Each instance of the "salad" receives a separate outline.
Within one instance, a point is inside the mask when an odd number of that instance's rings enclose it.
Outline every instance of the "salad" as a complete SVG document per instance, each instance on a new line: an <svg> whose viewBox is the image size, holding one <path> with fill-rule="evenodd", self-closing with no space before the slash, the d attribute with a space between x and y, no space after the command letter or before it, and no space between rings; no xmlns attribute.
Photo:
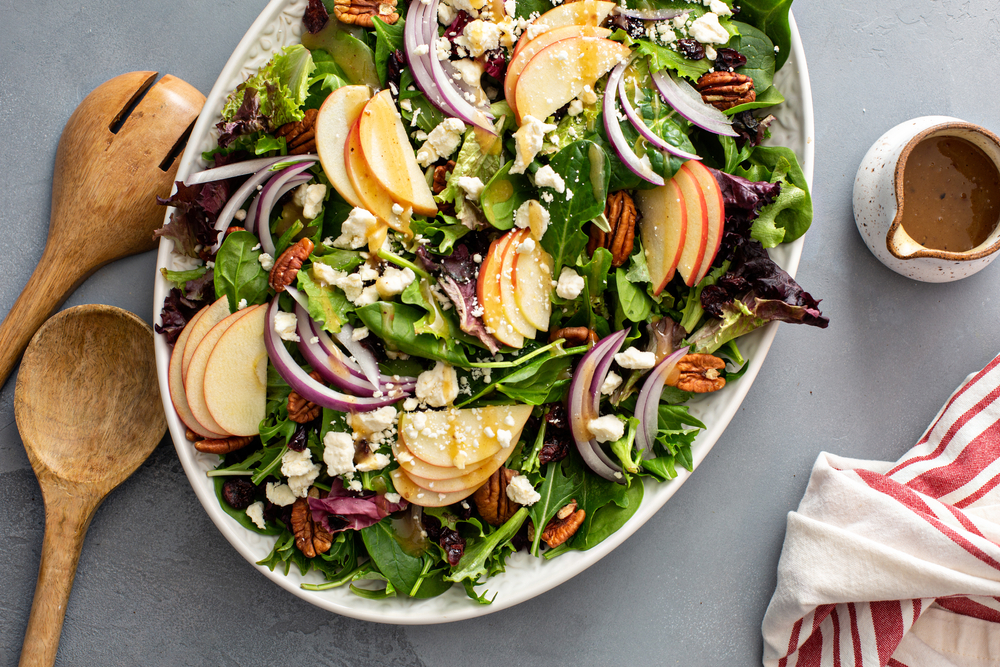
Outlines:
<svg viewBox="0 0 1000 667"><path fill-rule="evenodd" d="M813 218L807 182L791 149L766 145L771 108L785 100L772 81L791 49L786 1L588 0L422 0L369 4L309 0L301 43L286 48L228 95L217 127L217 146L202 156L212 166L176 184L170 219L156 234L172 240L171 283L156 329L172 346L168 383L172 402L196 450L220 456L212 476L221 507L249 531L276 537L263 566L323 575L311 591L347 586L360 597L433 597L459 584L474 601L489 604L488 583L516 550L547 559L593 547L622 527L641 505L645 478L666 482L693 466L691 446L703 425L686 406L695 395L723 391L747 370L738 338L774 320L826 327L818 302L771 260L766 250L804 235Z"/></svg>

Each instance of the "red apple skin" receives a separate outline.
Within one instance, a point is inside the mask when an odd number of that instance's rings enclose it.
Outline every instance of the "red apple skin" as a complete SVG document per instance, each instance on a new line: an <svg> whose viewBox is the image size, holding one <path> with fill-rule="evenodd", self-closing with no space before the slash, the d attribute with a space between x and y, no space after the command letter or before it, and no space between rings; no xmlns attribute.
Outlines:
<svg viewBox="0 0 1000 667"><path fill-rule="evenodd" d="M708 223L708 233L705 254L701 267L697 274L694 285L700 283L708 273L717 254L721 243L721 239L724 229L725 209L724 202L720 187L711 172L704 165L697 161L688 161L681 167L695 179L701 188L705 200Z"/></svg>
<svg viewBox="0 0 1000 667"><path fill-rule="evenodd" d="M503 256L504 252L512 237L514 232L509 232L494 241L480 267L477 283L477 298L484 311L483 316L484 322L488 328L493 330L493 335L502 343L510 347L519 348L523 346L524 340L521 334L507 329L508 323L501 304L499 282Z"/></svg>
<svg viewBox="0 0 1000 667"><path fill-rule="evenodd" d="M672 180L678 185L683 196L687 214L688 226L687 235L681 260L677 267L686 285L693 288L697 283L697 277L705 256L708 237L708 221L707 208L703 191L697 180L687 171L682 169L677 172Z"/></svg>
<svg viewBox="0 0 1000 667"><path fill-rule="evenodd" d="M636 203L643 215L640 222L640 233L655 294L659 294L673 278L683 252L688 232L687 210L682 192L676 182L670 180L663 186L650 190L637 191Z"/></svg>

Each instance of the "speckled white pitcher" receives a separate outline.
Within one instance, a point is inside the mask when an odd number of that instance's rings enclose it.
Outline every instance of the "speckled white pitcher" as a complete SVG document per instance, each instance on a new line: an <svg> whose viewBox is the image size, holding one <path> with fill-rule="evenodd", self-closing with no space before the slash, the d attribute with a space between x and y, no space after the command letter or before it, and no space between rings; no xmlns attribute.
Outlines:
<svg viewBox="0 0 1000 667"><path fill-rule="evenodd" d="M981 148L1000 169L1000 138L981 127L948 116L924 116L899 124L881 136L868 151L857 172L853 194L853 207L856 224L865 242L874 255L890 269L910 278L926 282L948 282L967 277L983 269L996 258L1000 247L1000 224L979 246L963 252L951 252L927 248L915 242L901 226L903 207L903 167L911 151L923 139L940 135L961 137Z"/></svg>

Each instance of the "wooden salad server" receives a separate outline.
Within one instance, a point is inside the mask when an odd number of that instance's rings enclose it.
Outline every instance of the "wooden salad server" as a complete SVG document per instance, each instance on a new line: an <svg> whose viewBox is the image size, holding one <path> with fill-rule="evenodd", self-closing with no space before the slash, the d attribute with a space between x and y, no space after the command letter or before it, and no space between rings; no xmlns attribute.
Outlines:
<svg viewBox="0 0 1000 667"><path fill-rule="evenodd" d="M108 305L84 305L64 310L47 321L34 336L25 353L17 380L14 398L15 419L30 462L39 483L45 503L45 530L36 589L20 659L20 667L51 666L55 661L65 613L87 529L96 510L107 494L133 473L154 450L166 431L166 422L159 393L153 348L153 332L147 324L132 313Z"/></svg>
<svg viewBox="0 0 1000 667"><path fill-rule="evenodd" d="M156 203L155 196L169 196L181 154L193 124L206 98L190 84L168 74L153 85L157 72L140 71L123 74L100 85L84 99L71 116L62 133L55 158L49 232L44 252L28 283L0 326L0 387L4 384L35 331L80 283L99 268L111 261L155 248L152 232L163 224L165 209Z"/></svg>

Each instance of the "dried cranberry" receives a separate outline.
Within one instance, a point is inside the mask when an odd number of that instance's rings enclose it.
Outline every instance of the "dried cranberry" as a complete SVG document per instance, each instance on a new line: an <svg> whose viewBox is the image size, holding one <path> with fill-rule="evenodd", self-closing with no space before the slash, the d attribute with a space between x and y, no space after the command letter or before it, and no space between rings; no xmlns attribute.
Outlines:
<svg viewBox="0 0 1000 667"><path fill-rule="evenodd" d="M406 65L405 57L402 51L398 49L390 54L387 63L387 82L393 84L390 90L396 89L395 96L398 97L400 85L401 74Z"/></svg>
<svg viewBox="0 0 1000 667"><path fill-rule="evenodd" d="M329 14L325 6L321 0L310 0L303 16L303 23L308 32L312 34L320 32L326 25L329 19Z"/></svg>
<svg viewBox="0 0 1000 667"><path fill-rule="evenodd" d="M234 509L239 510L245 510L254 500L255 490L255 486L248 480L240 478L232 478L227 480L223 483L222 490L223 499Z"/></svg>
<svg viewBox="0 0 1000 667"><path fill-rule="evenodd" d="M449 565L453 567L458 564L464 554L465 544L465 540L456 531L446 528L442 528L438 541L445 553Z"/></svg>
<svg viewBox="0 0 1000 667"><path fill-rule="evenodd" d="M458 46L455 42L455 39L463 34L466 26L473 20L470 14L461 9L457 14L451 25L445 29L443 36L449 40L452 48L451 55L458 56Z"/></svg>
<svg viewBox="0 0 1000 667"><path fill-rule="evenodd" d="M545 416L547 430L555 429L565 431L569 431L569 423L566 408L560 403L552 404Z"/></svg>
<svg viewBox="0 0 1000 667"><path fill-rule="evenodd" d="M563 460L569 454L570 448L570 442L565 439L550 439L547 434L544 444L539 452L538 459L540 465L545 465L551 462Z"/></svg>
<svg viewBox="0 0 1000 667"><path fill-rule="evenodd" d="M747 61L746 57L737 51L733 49L722 47L717 50L717 55L714 64L715 70L731 70L745 65Z"/></svg>
<svg viewBox="0 0 1000 667"><path fill-rule="evenodd" d="M496 79L501 80L505 77L507 66L506 52L502 47L485 52L483 55L486 74Z"/></svg>
<svg viewBox="0 0 1000 667"><path fill-rule="evenodd" d="M424 513L421 517L421 522L424 530L427 534L428 538L434 541L438 541L442 534L442 526L440 522L437 518Z"/></svg>
<svg viewBox="0 0 1000 667"><path fill-rule="evenodd" d="M298 425L292 437L287 444L288 448L297 452L301 452L305 450L307 441L307 430L305 425Z"/></svg>
<svg viewBox="0 0 1000 667"><path fill-rule="evenodd" d="M705 57L705 50L703 45L695 39L689 38L677 40L678 51L686 58L692 60L700 60Z"/></svg>
<svg viewBox="0 0 1000 667"><path fill-rule="evenodd" d="M624 30L632 39L637 39L645 36L645 26L643 21L636 18L613 14L611 21L612 27Z"/></svg>

